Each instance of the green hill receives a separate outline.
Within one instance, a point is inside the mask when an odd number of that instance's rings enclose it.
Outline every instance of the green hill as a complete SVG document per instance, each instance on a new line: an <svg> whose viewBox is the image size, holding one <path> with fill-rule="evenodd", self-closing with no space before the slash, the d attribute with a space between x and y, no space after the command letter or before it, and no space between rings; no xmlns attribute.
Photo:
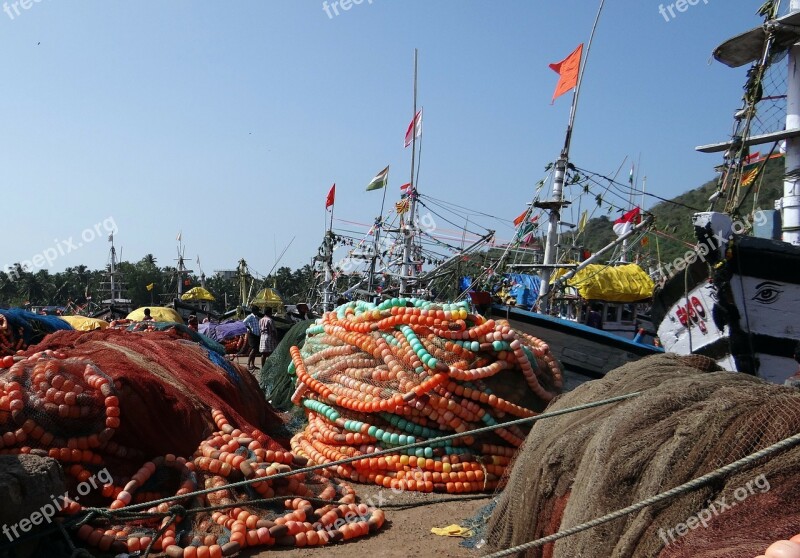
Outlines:
<svg viewBox="0 0 800 558"><path fill-rule="evenodd" d="M667 202L660 202L647 210L654 215L656 229L676 239L675 240L659 236L656 244L655 235L649 235L649 244L639 250L654 261L659 257L662 262L671 261L685 253L688 248L682 241L693 245L695 241L691 222L691 218L695 210L706 211L709 206L709 199L716 190L716 181L709 181L701 186L678 196ZM743 215L749 214L753 208L754 195L757 198L756 209L774 209L774 200L782 196L783 189L784 159L776 159L768 162L764 174L763 180L757 190L748 190L741 206ZM612 219L603 216L589 220L584 233L584 242L587 248L593 252L614 240L615 236L612 229ZM716 209L721 211L721 203L717 203Z"/></svg>

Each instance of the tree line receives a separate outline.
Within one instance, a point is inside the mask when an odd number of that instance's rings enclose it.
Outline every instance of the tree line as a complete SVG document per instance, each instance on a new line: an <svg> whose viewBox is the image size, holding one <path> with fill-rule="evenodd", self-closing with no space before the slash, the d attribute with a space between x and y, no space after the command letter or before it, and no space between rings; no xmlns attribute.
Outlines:
<svg viewBox="0 0 800 558"><path fill-rule="evenodd" d="M156 258L150 253L137 262L120 262L116 268L124 286L124 297L131 299L133 307L167 304L177 297L178 280L184 281L182 292L202 285L213 294L216 300L211 306L214 311L222 313L240 304L242 289L248 299L255 296L258 291L266 287L278 289L287 304L306 301L314 280L314 272L310 264L294 270L288 267L280 267L269 277L259 278L248 275L230 278L217 274L208 277L193 275L180 277L175 267L158 267ZM23 268L17 263L7 270L0 272L0 307L23 307L54 306L67 308L67 312L89 314L101 307L101 301L110 297L110 292L106 286L108 269L90 269L84 265L73 266L55 274L44 268L34 272Z"/></svg>

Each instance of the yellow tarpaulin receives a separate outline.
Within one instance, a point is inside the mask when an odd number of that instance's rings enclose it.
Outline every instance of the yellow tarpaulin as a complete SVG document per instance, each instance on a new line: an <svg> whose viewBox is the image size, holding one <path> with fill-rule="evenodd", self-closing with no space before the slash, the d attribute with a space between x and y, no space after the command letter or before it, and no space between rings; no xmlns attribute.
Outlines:
<svg viewBox="0 0 800 558"><path fill-rule="evenodd" d="M127 319L134 321L142 321L144 317L144 312L145 308L149 308L152 317L154 321L163 322L175 322L183 324L184 322L180 315L174 310L170 308L152 306L154 307L143 307L135 310L128 315Z"/></svg>
<svg viewBox="0 0 800 558"><path fill-rule="evenodd" d="M202 287L194 287L185 293L181 295L181 300L186 301L215 301L215 298L209 291Z"/></svg>
<svg viewBox="0 0 800 558"><path fill-rule="evenodd" d="M82 331L92 331L98 329L104 329L108 327L109 323L103 320L84 316L60 316L60 318L70 324L75 330Z"/></svg>
<svg viewBox="0 0 800 558"><path fill-rule="evenodd" d="M281 316L285 314L284 302L277 290L270 288L265 288L258 292L249 305L256 306L262 309L267 306L272 308L274 316Z"/></svg>
<svg viewBox="0 0 800 558"><path fill-rule="evenodd" d="M613 302L629 303L651 298L653 293L654 283L647 273L639 266L635 264L630 264L612 267L598 264L591 264L578 272L566 285L576 288L580 296L586 300L599 300ZM553 281L567 272L560 268L553 275Z"/></svg>

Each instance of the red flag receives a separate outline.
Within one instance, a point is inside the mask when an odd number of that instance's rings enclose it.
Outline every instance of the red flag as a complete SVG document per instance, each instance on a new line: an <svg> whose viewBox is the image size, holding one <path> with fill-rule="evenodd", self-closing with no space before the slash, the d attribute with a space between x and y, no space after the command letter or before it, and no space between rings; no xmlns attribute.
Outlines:
<svg viewBox="0 0 800 558"><path fill-rule="evenodd" d="M613 227L614 232L619 236L622 236L631 230L635 224L641 223L640 210L639 206L627 212L621 217L614 222Z"/></svg>
<svg viewBox="0 0 800 558"><path fill-rule="evenodd" d="M327 195L325 208L326 210L333 206L334 205L335 197L335 184L333 184Z"/></svg>
<svg viewBox="0 0 800 558"><path fill-rule="evenodd" d="M583 42L567 58L560 62L548 65L550 68L560 75L560 77L553 96L553 101L560 96L577 86L582 55Z"/></svg>
<svg viewBox="0 0 800 558"><path fill-rule="evenodd" d="M756 152L744 158L744 160L742 161L744 165L748 165L759 161L760 156L760 152Z"/></svg>
<svg viewBox="0 0 800 558"><path fill-rule="evenodd" d="M411 183L406 183L400 187L401 192L403 195L408 194L411 188Z"/></svg>
<svg viewBox="0 0 800 558"><path fill-rule="evenodd" d="M409 125L405 136L404 147L407 147L411 145L414 137L420 137L422 132L422 108L416 114L413 120ZM416 128L416 131L413 130Z"/></svg>

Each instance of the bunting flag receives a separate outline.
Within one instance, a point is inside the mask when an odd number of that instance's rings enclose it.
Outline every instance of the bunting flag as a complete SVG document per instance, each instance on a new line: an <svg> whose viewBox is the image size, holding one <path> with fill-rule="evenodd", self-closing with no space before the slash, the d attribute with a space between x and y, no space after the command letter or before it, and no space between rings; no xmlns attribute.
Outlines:
<svg viewBox="0 0 800 558"><path fill-rule="evenodd" d="M406 148L412 144L414 137L420 138L422 131L422 108L416 114L414 118L408 127L405 135L404 146Z"/></svg>
<svg viewBox="0 0 800 558"><path fill-rule="evenodd" d="M553 97L552 102L557 98L577 86L580 71L580 67L582 56L583 42L570 55L561 62L550 64L549 67L560 75Z"/></svg>
<svg viewBox="0 0 800 558"><path fill-rule="evenodd" d="M336 187L335 182L330 189L327 195L325 209L327 210L333 206L335 202L335 189Z"/></svg>
<svg viewBox="0 0 800 558"><path fill-rule="evenodd" d="M588 220L588 210L584 210L580 218L578 225L578 232L581 233L583 232L587 224Z"/></svg>
<svg viewBox="0 0 800 558"><path fill-rule="evenodd" d="M635 207L635 208L627 212L621 217L614 222L613 227L614 232L620 237L631 231L636 223L637 225L641 220L640 213L641 211L639 207Z"/></svg>
<svg viewBox="0 0 800 558"><path fill-rule="evenodd" d="M748 156L743 159L743 164L746 165L752 164L759 161L760 157L760 152L756 152Z"/></svg>
<svg viewBox="0 0 800 558"><path fill-rule="evenodd" d="M520 226L524 221L529 213L529 209L527 209L512 221L516 227Z"/></svg>
<svg viewBox="0 0 800 558"><path fill-rule="evenodd" d="M388 180L389 166L388 166L375 176L369 184L366 189L366 191L371 191L380 189L384 188L387 184Z"/></svg>
<svg viewBox="0 0 800 558"><path fill-rule="evenodd" d="M742 168L742 176L740 185L743 187L748 187L752 185L758 177L762 164L765 160L783 157L784 153L777 153L767 157L760 158L760 153L753 154L743 159L744 166Z"/></svg>

